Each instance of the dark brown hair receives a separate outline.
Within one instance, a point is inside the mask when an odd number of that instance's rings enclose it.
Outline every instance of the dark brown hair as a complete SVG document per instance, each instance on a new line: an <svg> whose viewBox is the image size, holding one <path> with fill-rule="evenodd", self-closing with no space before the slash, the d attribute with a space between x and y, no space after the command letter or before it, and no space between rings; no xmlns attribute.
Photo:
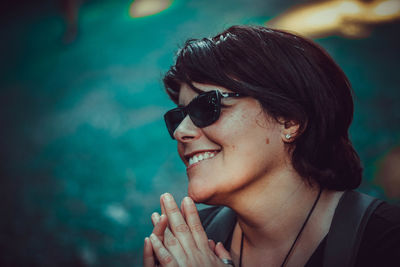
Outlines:
<svg viewBox="0 0 400 267"><path fill-rule="evenodd" d="M269 115L277 120L281 118L299 123L301 133L292 144L292 163L296 171L311 182L315 181L323 188L338 190L354 189L360 185L362 174L362 170L359 158L348 137L348 129L353 119L353 103L350 83L341 69L325 51L311 40L283 31L257 26L233 26L212 38L190 39L177 54L176 62L166 74L163 81L167 92L173 101L177 103L181 84L195 82L219 85L235 92L242 93L258 100Z"/></svg>

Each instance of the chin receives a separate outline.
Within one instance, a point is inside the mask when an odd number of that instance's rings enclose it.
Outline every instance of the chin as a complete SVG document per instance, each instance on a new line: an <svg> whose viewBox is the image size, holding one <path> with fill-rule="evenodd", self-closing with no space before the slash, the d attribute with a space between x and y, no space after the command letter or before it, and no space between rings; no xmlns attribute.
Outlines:
<svg viewBox="0 0 400 267"><path fill-rule="evenodd" d="M211 204L210 202L213 197L213 195L211 192L210 188L205 187L192 184L189 183L188 190L188 196L196 203Z"/></svg>

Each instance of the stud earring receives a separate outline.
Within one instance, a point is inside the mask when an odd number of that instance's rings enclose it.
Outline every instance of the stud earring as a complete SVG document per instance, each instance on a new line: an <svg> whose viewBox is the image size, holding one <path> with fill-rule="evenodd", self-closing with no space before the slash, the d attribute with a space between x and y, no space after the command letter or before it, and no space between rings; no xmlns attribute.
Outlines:
<svg viewBox="0 0 400 267"><path fill-rule="evenodd" d="M290 138L291 140L291 135L290 134L286 134L285 137L285 138L289 140Z"/></svg>

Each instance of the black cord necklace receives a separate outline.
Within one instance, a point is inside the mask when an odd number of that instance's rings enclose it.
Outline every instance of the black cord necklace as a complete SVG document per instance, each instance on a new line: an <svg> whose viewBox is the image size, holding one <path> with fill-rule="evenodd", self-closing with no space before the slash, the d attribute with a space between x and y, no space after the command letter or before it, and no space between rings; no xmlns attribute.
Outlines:
<svg viewBox="0 0 400 267"><path fill-rule="evenodd" d="M285 257L283 263L282 261L281 267L283 267L286 263L296 243L305 227L319 200L322 192L322 190L321 188L316 199L305 220L292 245ZM244 235L242 230L241 241L240 252L239 263L239 267L242 267L242 257L243 251Z"/></svg>

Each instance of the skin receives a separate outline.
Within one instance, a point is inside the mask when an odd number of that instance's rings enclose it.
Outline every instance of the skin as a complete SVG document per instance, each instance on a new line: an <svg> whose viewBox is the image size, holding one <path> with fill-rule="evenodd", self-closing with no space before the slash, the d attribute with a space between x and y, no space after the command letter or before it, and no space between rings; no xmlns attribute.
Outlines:
<svg viewBox="0 0 400 267"><path fill-rule="evenodd" d="M265 115L258 101L253 98L227 98L222 101L227 107L222 109L220 119L213 124L201 129L195 126L187 116L175 131L175 137L178 142L178 152L183 162L188 166L187 160L183 156L195 151L204 150L220 150L216 157L202 161L197 166L186 168L189 181L188 194L195 201L209 204L230 205L240 193L247 191L248 187L257 186L264 174L278 172L285 164L287 154L281 139L280 129L284 126L277 123ZM180 89L179 104L186 105L198 94L184 84ZM231 92L221 87L194 84L202 91L208 91L217 89L224 92Z"/></svg>
<svg viewBox="0 0 400 267"><path fill-rule="evenodd" d="M145 239L143 261L145 267L156 266L156 258L162 266L227 266L219 259L231 259L229 252L225 249L221 243L215 244L212 240L208 240L200 221L195 204L191 198L185 197L182 202L181 209L178 208L174 199L169 193L165 193L160 197L161 206L164 214L160 216L156 213L153 213L152 220L155 225L153 232L150 237Z"/></svg>
<svg viewBox="0 0 400 267"><path fill-rule="evenodd" d="M154 266L155 256L163 266L218 266L221 262L218 258L231 258L238 267L241 237L244 233L243 266L280 266L287 253L318 194L320 188L308 184L294 169L291 163L291 155L286 145L295 140L299 126L294 121L274 120L265 113L257 100L249 97L224 99L223 103L226 107L222 109L220 119L213 124L204 128L197 128L187 116L175 131L174 136L178 144L178 153L187 167L188 182L188 196L195 202L228 206L238 214L237 224L234 230L230 253L220 244L213 246L213 242L208 242L198 217L195 205L185 201L180 210L164 194L161 198L161 207L165 217L161 216L157 223L154 217L155 228L151 239L145 241L144 256L145 266ZM286 266L303 266L327 233L333 216L334 211L342 192L324 190L317 205L293 251L290 256ZM189 167L188 159L185 155L204 150L219 151L215 157L201 161ZM182 84L179 97L179 104L186 105L198 94L186 84ZM223 92L230 92L227 88L212 85L193 83L195 87L202 91L219 90ZM177 240L172 247L168 240L173 240L172 235ZM289 134L293 137L288 140L285 134ZM205 262L212 265L204 265Z"/></svg>

